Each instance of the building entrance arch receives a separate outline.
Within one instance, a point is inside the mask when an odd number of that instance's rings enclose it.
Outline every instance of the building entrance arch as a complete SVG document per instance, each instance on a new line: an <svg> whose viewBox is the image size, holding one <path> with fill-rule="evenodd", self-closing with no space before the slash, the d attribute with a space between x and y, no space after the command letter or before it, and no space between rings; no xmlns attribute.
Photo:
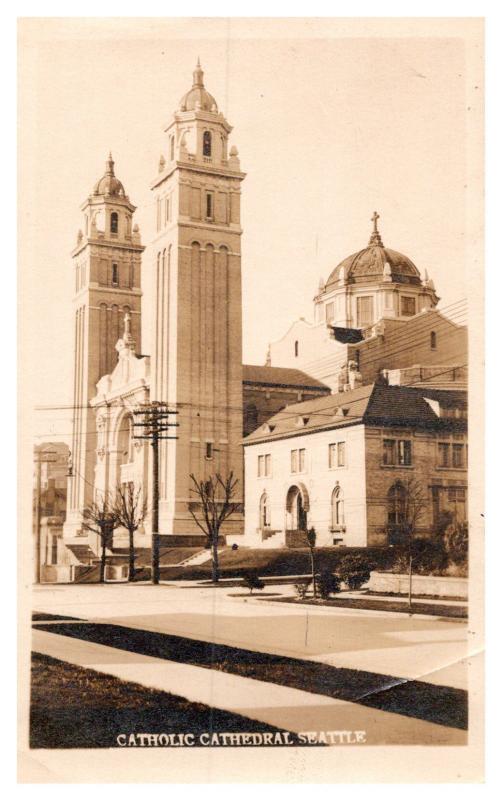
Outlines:
<svg viewBox="0 0 502 800"><path fill-rule="evenodd" d="M286 500L286 530L307 530L307 516L309 509L309 497L306 487L302 484L298 484L290 487L287 493Z"/></svg>

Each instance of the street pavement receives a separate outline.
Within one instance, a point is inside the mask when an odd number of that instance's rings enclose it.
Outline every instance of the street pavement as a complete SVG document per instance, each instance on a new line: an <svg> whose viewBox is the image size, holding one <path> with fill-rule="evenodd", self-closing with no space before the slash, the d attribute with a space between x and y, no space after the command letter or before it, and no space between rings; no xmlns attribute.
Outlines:
<svg viewBox="0 0 502 800"><path fill-rule="evenodd" d="M335 666L363 670L467 690L468 628L465 620L406 615L398 613L282 604L245 596L240 588L197 587L193 585L144 585L109 584L102 586L91 585L39 586L34 588L33 610L97 621L104 621L133 628L178 635L195 639L325 663ZM285 594L289 587L269 587L266 594Z"/></svg>

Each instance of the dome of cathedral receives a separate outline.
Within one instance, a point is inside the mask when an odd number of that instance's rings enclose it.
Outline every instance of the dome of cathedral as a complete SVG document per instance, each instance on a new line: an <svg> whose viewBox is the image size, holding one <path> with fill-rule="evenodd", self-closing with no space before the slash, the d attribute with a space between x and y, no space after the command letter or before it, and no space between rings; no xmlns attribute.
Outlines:
<svg viewBox="0 0 502 800"><path fill-rule="evenodd" d="M114 171L114 163L111 153L106 163L106 170L104 175L96 184L93 191L94 195L116 196L124 198L126 195L123 185L115 176Z"/></svg>
<svg viewBox="0 0 502 800"><path fill-rule="evenodd" d="M368 246L364 249L345 258L331 273L326 283L326 290L330 289L339 282L342 269L344 280L350 283L378 283L382 281L385 274L386 279L396 283L421 284L421 279L419 270L407 256L384 246L377 228L377 222L378 216L375 211L373 218L374 228Z"/></svg>
<svg viewBox="0 0 502 800"><path fill-rule="evenodd" d="M180 102L179 110L184 111L203 110L218 113L217 105L214 97L204 88L203 78L204 74L199 61L193 74L193 86L182 98Z"/></svg>

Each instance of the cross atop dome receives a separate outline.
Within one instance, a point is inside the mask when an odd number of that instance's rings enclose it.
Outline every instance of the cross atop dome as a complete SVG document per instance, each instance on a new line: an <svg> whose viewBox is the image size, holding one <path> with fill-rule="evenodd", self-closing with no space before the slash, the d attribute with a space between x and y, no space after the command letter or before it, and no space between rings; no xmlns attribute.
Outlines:
<svg viewBox="0 0 502 800"><path fill-rule="evenodd" d="M377 246L384 247L377 227L377 223L380 216L377 211L374 211L371 221L373 222L373 230L369 242L369 246Z"/></svg>

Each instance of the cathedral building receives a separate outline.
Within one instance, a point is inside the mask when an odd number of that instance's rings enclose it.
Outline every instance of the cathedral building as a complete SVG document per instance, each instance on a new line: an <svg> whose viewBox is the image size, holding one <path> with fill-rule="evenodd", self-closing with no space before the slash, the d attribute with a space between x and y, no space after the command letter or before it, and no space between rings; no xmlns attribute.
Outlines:
<svg viewBox="0 0 502 800"><path fill-rule="evenodd" d="M97 537L82 526L82 512L92 501L113 493L118 485L133 484L150 500L152 492L151 444L135 435L134 412L141 405L159 401L177 413L177 437L159 443L159 533L173 544L202 544L204 540L189 511L193 498L190 474L201 480L217 473L236 476L241 500L250 497L251 510L244 538L244 517L231 516L223 531L227 543L266 544L267 518L269 511L261 509L254 458L268 455L269 435L275 441L273 421L302 417L301 407L331 401L331 396L382 383L435 385L436 389L462 389L465 381L466 345L465 330L436 310L438 300L432 280L421 273L409 258L383 246L375 212L369 247L341 261L314 297L314 322L297 321L281 340L272 344L264 366L242 364L241 228L240 207L243 173L236 147L228 142L233 129L204 85L203 71L197 62L191 89L183 96L165 130L165 149L151 184L156 231L144 256L139 230L133 219L135 210L109 156L104 174L82 206L84 223L72 255L75 277L75 321L74 406L71 473L68 482L68 508L57 558L61 564L79 564L86 547L88 556L99 551ZM146 356L141 349L141 261L153 274L153 295L146 322L152 326L152 354ZM136 536L138 547L151 547L151 518L147 519ZM280 514L294 514L295 500L281 501ZM290 515L288 525L281 525L281 544L290 544L285 532L295 523ZM251 455L244 482L244 444ZM124 545L127 533L118 531L113 544ZM366 541L366 533L360 528L355 539ZM364 481L357 483L357 491L364 491Z"/></svg>

